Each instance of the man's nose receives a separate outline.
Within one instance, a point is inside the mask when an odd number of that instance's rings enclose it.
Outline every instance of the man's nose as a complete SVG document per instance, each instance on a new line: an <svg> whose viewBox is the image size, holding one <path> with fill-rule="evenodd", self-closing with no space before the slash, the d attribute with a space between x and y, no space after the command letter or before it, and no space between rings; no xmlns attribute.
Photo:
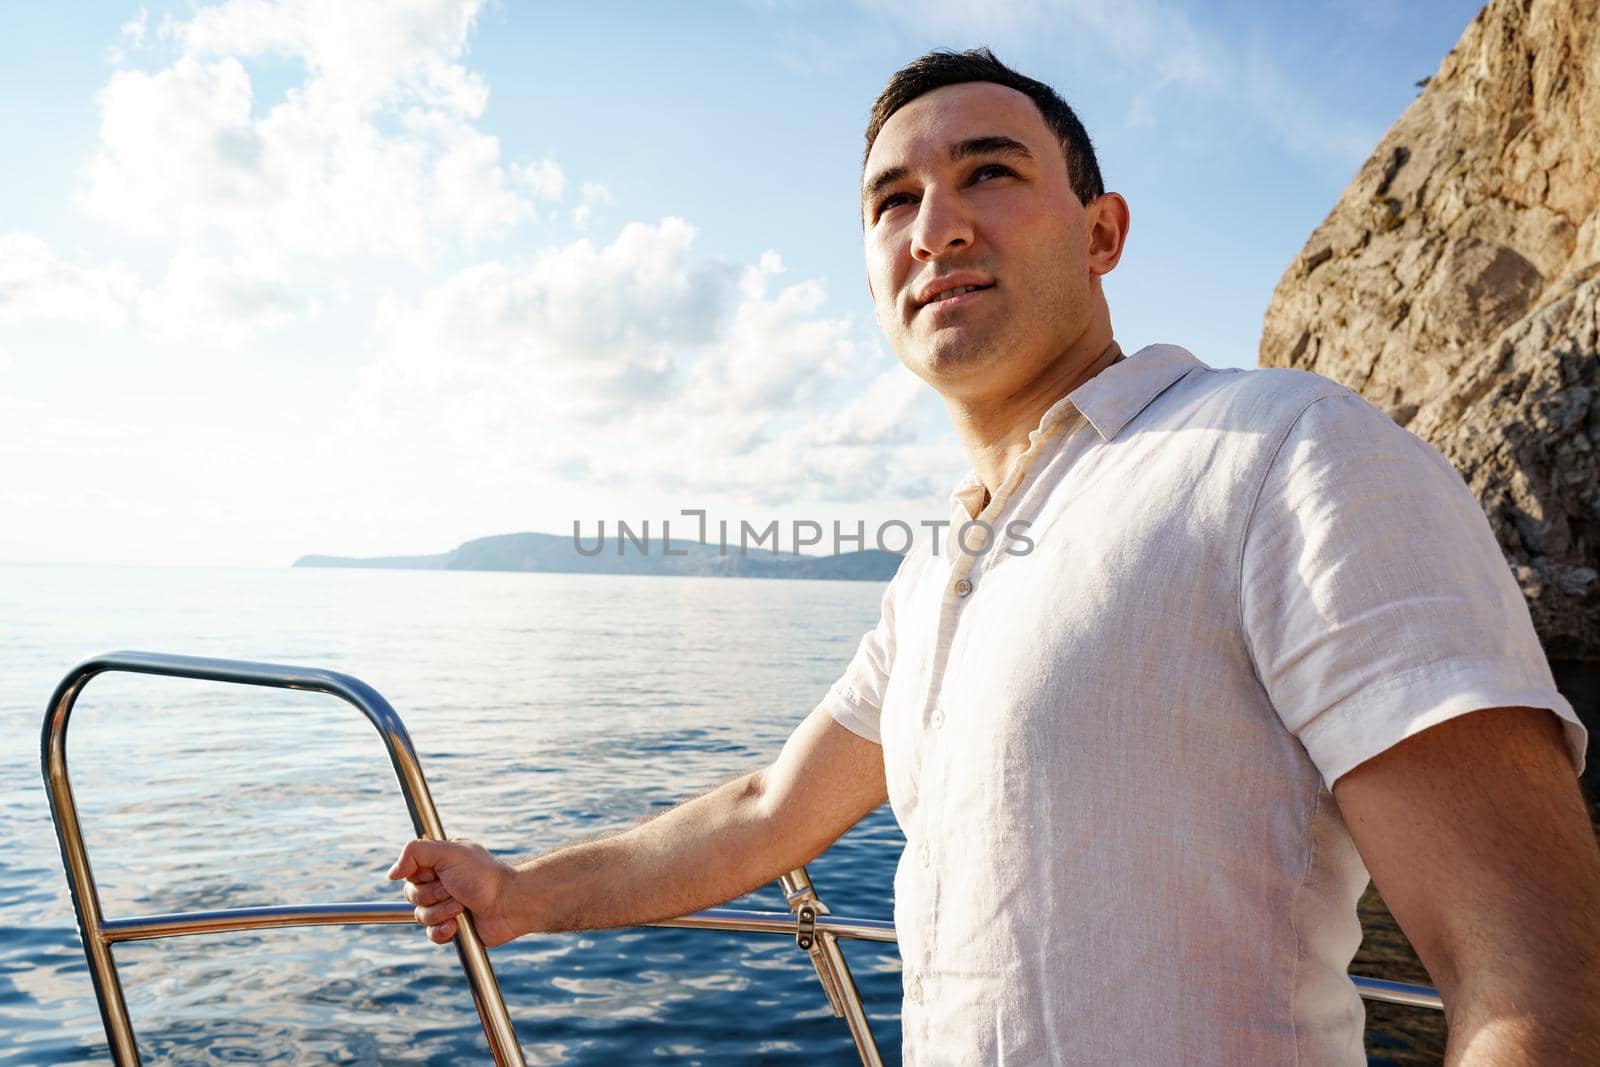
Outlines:
<svg viewBox="0 0 1600 1067"><path fill-rule="evenodd" d="M913 257L920 261L928 261L953 251L968 248L973 240L972 222L963 199L952 191L931 187L926 189L920 203L911 241Z"/></svg>

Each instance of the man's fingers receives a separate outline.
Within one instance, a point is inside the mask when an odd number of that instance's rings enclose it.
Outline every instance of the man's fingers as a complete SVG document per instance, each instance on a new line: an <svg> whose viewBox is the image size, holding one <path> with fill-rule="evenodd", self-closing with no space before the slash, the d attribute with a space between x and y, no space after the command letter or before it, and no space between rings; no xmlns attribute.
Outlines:
<svg viewBox="0 0 1600 1067"><path fill-rule="evenodd" d="M414 838L405 845L400 855L386 874L389 880L408 879L414 881L430 881L434 879L433 869L439 859L446 855L445 850L448 846L444 843Z"/></svg>
<svg viewBox="0 0 1600 1067"><path fill-rule="evenodd" d="M450 898L450 893L440 881L423 881L419 879L406 882L403 891L406 900L414 905L423 906L440 903Z"/></svg>
<svg viewBox="0 0 1600 1067"><path fill-rule="evenodd" d="M414 913L418 922L423 925L431 928L439 925L459 914L462 910L460 903L452 899L441 903L416 907Z"/></svg>
<svg viewBox="0 0 1600 1067"><path fill-rule="evenodd" d="M407 901L413 904L416 921L425 928L430 941L439 944L447 943L456 936L459 926L457 918L464 910L464 906L450 894L438 876L438 870L463 861L463 843L445 842L416 839L407 843L386 874L390 880L405 880L403 893Z"/></svg>
<svg viewBox="0 0 1600 1067"><path fill-rule="evenodd" d="M440 885L437 873L431 869L423 868L406 878L404 890L409 893L412 887L424 885Z"/></svg>

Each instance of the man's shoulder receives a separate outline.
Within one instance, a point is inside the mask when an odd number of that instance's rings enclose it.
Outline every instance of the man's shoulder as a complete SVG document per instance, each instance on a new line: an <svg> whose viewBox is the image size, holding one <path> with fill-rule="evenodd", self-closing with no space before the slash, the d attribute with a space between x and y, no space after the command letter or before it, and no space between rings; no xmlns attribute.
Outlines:
<svg viewBox="0 0 1600 1067"><path fill-rule="evenodd" d="M1396 422L1391 415L1346 385L1312 372L1285 368L1233 369L1206 369L1196 386L1193 401L1181 417L1183 425L1222 429L1235 447L1248 451L1266 468L1280 467L1284 477L1324 477L1340 463L1354 472L1353 456L1380 462L1381 469L1410 488L1439 477L1454 487L1462 477L1436 446Z"/></svg>
<svg viewBox="0 0 1600 1067"><path fill-rule="evenodd" d="M1213 368L1202 364L1184 378L1172 414L1178 421L1226 430L1271 436L1289 431L1314 404L1331 400L1320 407L1337 409L1335 421L1355 427L1371 424L1374 419L1389 423L1388 417L1348 386L1313 372L1287 368Z"/></svg>
<svg viewBox="0 0 1600 1067"><path fill-rule="evenodd" d="M1190 377L1196 397L1214 398L1223 403L1247 405L1257 409L1279 409L1297 412L1309 404L1324 397L1357 395L1349 387L1314 372L1288 368L1214 368L1203 365Z"/></svg>

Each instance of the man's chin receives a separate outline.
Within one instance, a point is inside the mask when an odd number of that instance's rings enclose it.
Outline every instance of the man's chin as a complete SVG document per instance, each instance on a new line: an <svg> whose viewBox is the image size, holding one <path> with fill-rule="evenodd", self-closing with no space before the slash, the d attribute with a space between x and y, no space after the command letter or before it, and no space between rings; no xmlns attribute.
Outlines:
<svg viewBox="0 0 1600 1067"><path fill-rule="evenodd" d="M932 344L924 346L916 356L912 368L919 376L942 392L945 386L956 386L984 376L994 364L993 347L976 338L946 338L936 339Z"/></svg>

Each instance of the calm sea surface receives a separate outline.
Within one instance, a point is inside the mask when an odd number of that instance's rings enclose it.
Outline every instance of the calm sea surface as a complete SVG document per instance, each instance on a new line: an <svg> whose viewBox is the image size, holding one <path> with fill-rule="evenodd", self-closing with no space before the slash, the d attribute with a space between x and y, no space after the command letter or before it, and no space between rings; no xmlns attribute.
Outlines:
<svg viewBox="0 0 1600 1067"><path fill-rule="evenodd" d="M617 827L765 763L840 672L878 612L878 583L467 573L0 566L0 865L0 1065L102 1063L108 1056L40 779L37 737L52 687L75 662L100 651L128 648L320 666L357 675L387 695L410 728L446 829L516 857ZM399 899L382 874L412 830L377 735L356 711L329 697L113 674L93 680L78 703L69 738L70 767L107 916L286 903ZM145 1062L220 1062L456 1064L489 1060L454 950L429 945L415 926L290 930L123 945L115 952ZM832 1016L808 960L785 938L655 929L531 937L493 951L495 967L530 1064L857 1063L844 1023ZM819 892L835 913L890 919L892 874L904 841L885 806L809 866ZM852 943L845 948L887 1063L898 1063L900 976L895 948ZM786 911L775 886L739 901L740 906ZM1376 1035L1387 1056L1408 1063L1404 1034Z"/></svg>

